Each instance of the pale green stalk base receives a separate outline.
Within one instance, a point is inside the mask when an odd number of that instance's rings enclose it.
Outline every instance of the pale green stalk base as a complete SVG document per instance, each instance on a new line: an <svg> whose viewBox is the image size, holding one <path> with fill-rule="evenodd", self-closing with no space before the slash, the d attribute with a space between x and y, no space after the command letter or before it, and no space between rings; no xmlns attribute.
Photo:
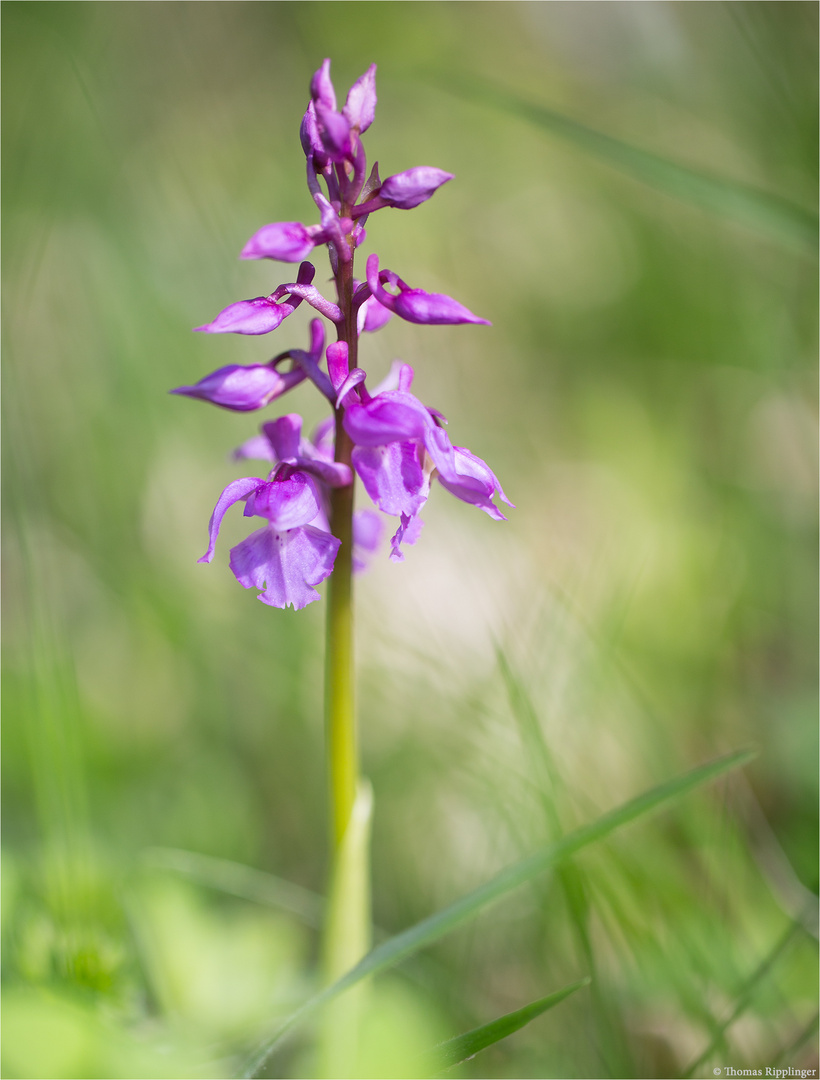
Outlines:
<svg viewBox="0 0 820 1080"><path fill-rule="evenodd" d="M325 985L331 984L356 965L370 948L370 919L369 854L373 800L371 784L364 779L360 784L346 831L336 852L330 885L322 958L322 971ZM319 1038L318 1075L329 1079L354 1076L358 1054L358 1039L368 986L362 983L351 992L333 1001L324 1012Z"/></svg>

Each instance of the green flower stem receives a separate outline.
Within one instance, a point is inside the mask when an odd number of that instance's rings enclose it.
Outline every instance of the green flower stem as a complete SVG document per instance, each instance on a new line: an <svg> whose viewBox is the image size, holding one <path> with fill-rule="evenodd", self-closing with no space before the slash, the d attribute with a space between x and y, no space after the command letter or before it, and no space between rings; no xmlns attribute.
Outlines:
<svg viewBox="0 0 820 1080"><path fill-rule="evenodd" d="M341 542L329 584L327 598L326 693L325 704L332 842L334 851L339 851L352 811L358 786L358 754L355 703L352 578L353 515L354 485L332 489L329 529ZM352 308L353 286L353 258L339 265L336 275L337 299L344 318L338 329L338 339L347 343L350 368L355 367L357 358L357 327ZM353 444L343 425L343 408L337 408L335 423L335 460L351 467Z"/></svg>
<svg viewBox="0 0 820 1080"><path fill-rule="evenodd" d="M327 590L326 692L325 705L332 848L337 851L343 840L355 800L358 783L358 746L355 704L352 576L352 532L353 484L332 490L331 499L330 530L341 542ZM351 446L349 437L343 429L340 410L336 418L336 460L350 465Z"/></svg>
<svg viewBox="0 0 820 1080"><path fill-rule="evenodd" d="M322 946L323 979L329 986L357 964L370 948L370 891L369 846L372 794L368 784L360 780L355 698L352 552L354 488L353 484L331 491L330 532L341 541L328 587L325 704L331 845L332 849L327 907ZM350 1076L355 1069L363 1003L363 990L336 1001L325 1013L319 1034L318 1074L325 1077ZM347 343L350 368L357 365L357 327L352 309L353 273L352 260L339 266L336 276L338 301L343 317L337 337ZM336 411L335 460L351 466L353 444L343 425L343 408Z"/></svg>

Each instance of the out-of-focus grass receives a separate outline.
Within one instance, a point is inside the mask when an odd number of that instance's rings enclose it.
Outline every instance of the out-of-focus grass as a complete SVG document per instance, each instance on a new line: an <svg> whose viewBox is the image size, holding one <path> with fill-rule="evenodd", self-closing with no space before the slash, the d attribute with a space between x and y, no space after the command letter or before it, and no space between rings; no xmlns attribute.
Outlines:
<svg viewBox="0 0 820 1080"><path fill-rule="evenodd" d="M816 1000L814 941L799 929L760 979L754 974L816 897L815 261L762 230L652 189L529 120L440 88L461 74L686 168L813 210L816 193L816 7L807 4L87 3L3 4L5 541L4 1076L228 1076L258 1037L314 990L315 932L298 912L244 897L146 857L147 848L173 848L246 865L322 894L325 820L321 719L322 604L298 614L267 610L233 581L225 554L244 526L230 519L214 565L196 566L214 497L237 473L227 454L256 424L164 393L225 363L257 361L304 339L308 315L300 311L270 340L190 335L229 301L272 290L286 269L235 261L243 241L266 220L313 220L297 134L311 72L329 54L339 90L376 60L380 103L366 146L385 174L426 163L458 177L413 214L386 211L369 219L367 247L414 285L450 293L493 322L493 328L420 328L396 321L365 343L361 363L378 377L396 355L415 365L419 395L449 415L451 436L491 462L517 508L501 526L435 490L422 539L400 568L382 558L358 584L363 748L375 792L375 922L395 933L485 881L498 869L688 765L752 742L761 750L745 781L731 779L651 823L579 855L569 874L537 882L378 985L361 1075L399 1075L410 1055L592 973L593 985L459 1070L462 1076L678 1076L716 1040L717 1054L699 1068L811 1064ZM312 1054L307 1036L277 1067L307 1076ZM286 406L319 420L318 404L300 387Z"/></svg>

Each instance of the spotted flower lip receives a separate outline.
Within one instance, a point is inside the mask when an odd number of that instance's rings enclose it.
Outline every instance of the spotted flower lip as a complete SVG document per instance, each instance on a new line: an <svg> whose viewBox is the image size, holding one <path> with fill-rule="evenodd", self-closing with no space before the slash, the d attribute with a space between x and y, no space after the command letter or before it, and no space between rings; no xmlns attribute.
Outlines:
<svg viewBox="0 0 820 1080"><path fill-rule="evenodd" d="M332 571L340 541L329 533L310 524L320 513L321 503L315 481L308 474L286 468L272 473L268 480L252 477L236 480L225 488L216 504L209 526L209 547L198 561L208 563L212 560L221 523L227 510L238 501L245 500L245 516L262 516L268 524L231 549L230 568L245 588L255 587L263 590L258 599L272 606L302 608L320 597L314 586L327 578Z"/></svg>
<svg viewBox="0 0 820 1080"><path fill-rule="evenodd" d="M367 283L372 294L378 302L394 313L408 321L421 324L444 325L470 323L474 324L491 325L489 321L477 316L457 301L445 294L429 293L409 286L391 271L379 271L379 256L373 253L367 260ZM396 294L389 293L383 286L383 282L388 282L400 291Z"/></svg>
<svg viewBox="0 0 820 1080"><path fill-rule="evenodd" d="M328 532L310 525L283 531L269 525L255 532L231 549L229 566L242 587L263 590L257 595L260 601L272 607L285 608L290 604L296 611L321 598L315 587L332 574L340 542Z"/></svg>

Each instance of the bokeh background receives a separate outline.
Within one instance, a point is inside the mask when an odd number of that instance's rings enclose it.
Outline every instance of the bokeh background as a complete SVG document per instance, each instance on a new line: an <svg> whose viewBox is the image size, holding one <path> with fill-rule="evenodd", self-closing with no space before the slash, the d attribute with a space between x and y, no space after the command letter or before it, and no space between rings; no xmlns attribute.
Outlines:
<svg viewBox="0 0 820 1080"><path fill-rule="evenodd" d="M373 215L366 247L414 285L451 294L493 323L492 328L391 325L364 343L361 363L378 379L397 355L415 367L417 393L449 415L451 437L490 461L517 507L502 525L435 489L420 542L397 567L383 553L357 586L363 768L375 786L374 920L387 933L410 925L555 835L702 761L745 745L760 751L752 766L578 856L572 874L536 882L376 985L361 1076L405 1076L413 1053L592 973L593 985L455 1073L467 1077L607 1077L711 1076L714 1067L816 1067L816 314L817 6L813 3L309 3L39 3L3 2L5 633L3 947L5 1077L220 1077L232 1075L250 1046L315 986L316 930L326 865L321 698L323 603L299 613L267 609L233 580L226 557L247 523L228 519L214 564L197 566L216 494L241 472L228 456L259 422L166 394L229 362L254 363L304 341L309 313L302 309L269 339L190 334L232 300L268 293L290 274L283 265L236 261L247 236L269 220L314 220L297 132L313 70L329 55L340 94L374 61L378 63L378 117L365 142L384 175L426 163L457 175L421 209ZM273 1076L311 1076L309 1026L269 1066ZM322 406L304 385L283 406L318 422Z"/></svg>

